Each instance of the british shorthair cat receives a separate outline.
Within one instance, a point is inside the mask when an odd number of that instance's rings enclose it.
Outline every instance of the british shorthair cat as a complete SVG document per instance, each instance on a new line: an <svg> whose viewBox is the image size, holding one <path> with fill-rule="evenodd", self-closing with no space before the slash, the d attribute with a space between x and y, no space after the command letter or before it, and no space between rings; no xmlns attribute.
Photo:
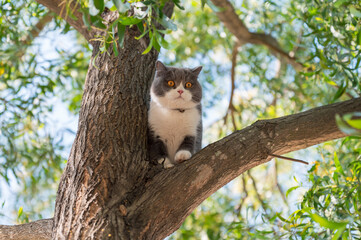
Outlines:
<svg viewBox="0 0 361 240"><path fill-rule="evenodd" d="M189 159L194 154L201 149L202 133L202 111L201 107L202 89L200 84L197 79L202 67L200 66L192 69L188 68L179 68L166 66L161 62L157 60L156 67L156 73L151 88L151 99L148 117L149 132L148 135L148 143L150 158L151 161L155 161L167 168L173 167L176 164Z"/></svg>

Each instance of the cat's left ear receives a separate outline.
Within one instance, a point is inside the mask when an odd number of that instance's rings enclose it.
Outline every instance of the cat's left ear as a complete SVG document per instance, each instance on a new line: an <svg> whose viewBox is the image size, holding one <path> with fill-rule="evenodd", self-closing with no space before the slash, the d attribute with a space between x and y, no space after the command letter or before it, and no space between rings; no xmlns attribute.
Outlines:
<svg viewBox="0 0 361 240"><path fill-rule="evenodd" d="M192 73L194 73L197 77L201 71L203 67L201 66L191 69Z"/></svg>
<svg viewBox="0 0 361 240"><path fill-rule="evenodd" d="M156 65L156 70L160 72L163 71L167 71L167 68L161 61L157 60Z"/></svg>

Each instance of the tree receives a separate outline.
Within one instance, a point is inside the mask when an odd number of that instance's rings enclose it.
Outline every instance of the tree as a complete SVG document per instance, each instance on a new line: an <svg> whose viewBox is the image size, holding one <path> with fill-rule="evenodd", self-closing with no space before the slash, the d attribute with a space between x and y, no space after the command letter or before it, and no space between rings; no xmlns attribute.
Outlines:
<svg viewBox="0 0 361 240"><path fill-rule="evenodd" d="M39 0L38 2L54 13L64 18L68 24L75 28L93 47L91 60L84 85L84 92L80 109L78 129L67 164L59 184L53 220L44 220L33 223L44 228L38 232L51 233L49 226L53 226L52 232L55 239L81 239L85 238L98 239L112 238L117 239L162 239L177 229L194 208L218 189L245 171L263 163L270 161L273 157L321 143L346 136L338 127L334 115L360 111L361 99L357 98L327 105L285 117L259 121L220 140L206 147L189 161L167 171L148 161L146 140L148 92L160 46L167 45L162 35L167 33L164 28L171 29L175 26L169 19L173 11L174 4L179 5L179 1L167 2L147 2L140 6L119 1L113 1L115 5L111 11L104 8L104 1L70 2ZM215 0L207 3L215 9L219 18L238 40L235 44L233 56L237 56L238 46L245 43L260 44L270 49L273 54L290 63L307 78L313 75L306 70L316 68L313 63L301 63L287 51L280 47L276 39L264 33L253 33L246 28L229 2ZM358 69L360 56L354 53L351 43L351 57L345 61L342 57L338 64L346 70L342 72L325 71L322 76L332 83L332 77L343 75L347 77L340 86L336 84L338 98L347 90L359 94L358 72L350 69L349 64ZM8 237L15 232L22 233L19 229L35 226L31 224L10 227L1 227L1 234ZM328 66L335 63L332 59L333 55L318 52L321 64ZM231 96L229 107L231 118L234 118L235 109ZM348 36L351 41L359 39L359 35ZM348 82L352 83L353 88L347 89ZM34 238L41 238L37 231ZM342 47L347 42L338 44Z"/></svg>

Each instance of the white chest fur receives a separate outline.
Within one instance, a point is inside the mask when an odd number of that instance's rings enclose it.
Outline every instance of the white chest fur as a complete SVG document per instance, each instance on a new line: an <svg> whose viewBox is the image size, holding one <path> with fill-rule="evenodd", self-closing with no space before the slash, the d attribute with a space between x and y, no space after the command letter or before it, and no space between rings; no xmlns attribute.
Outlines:
<svg viewBox="0 0 361 240"><path fill-rule="evenodd" d="M162 107L153 101L151 101L149 113L149 117L148 121L151 128L154 132L157 137L158 135L166 145L168 149L168 153L171 161L174 161L175 154L183 140L185 136L196 136L197 131L197 127L201 119L200 113L196 107L188 109L183 112L176 110L169 109Z"/></svg>

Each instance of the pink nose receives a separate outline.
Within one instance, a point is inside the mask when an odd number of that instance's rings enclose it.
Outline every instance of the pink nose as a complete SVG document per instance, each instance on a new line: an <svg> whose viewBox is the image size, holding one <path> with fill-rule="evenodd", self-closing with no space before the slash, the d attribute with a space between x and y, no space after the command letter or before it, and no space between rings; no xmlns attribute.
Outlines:
<svg viewBox="0 0 361 240"><path fill-rule="evenodd" d="M181 94L185 91L181 90L176 91L181 95Z"/></svg>

